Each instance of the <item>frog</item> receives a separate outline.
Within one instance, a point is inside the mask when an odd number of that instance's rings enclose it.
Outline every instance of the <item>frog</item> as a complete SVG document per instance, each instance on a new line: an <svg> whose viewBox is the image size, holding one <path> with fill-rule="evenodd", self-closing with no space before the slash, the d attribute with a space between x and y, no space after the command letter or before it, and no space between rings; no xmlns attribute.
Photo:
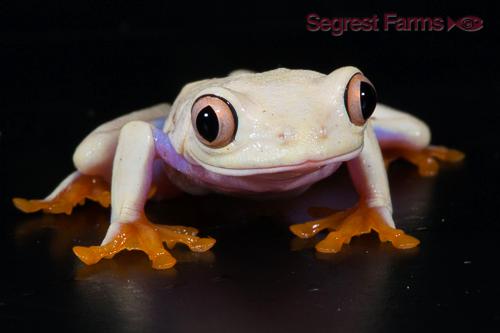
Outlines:
<svg viewBox="0 0 500 333"><path fill-rule="evenodd" d="M100 125L77 146L73 156L75 171L66 177L46 198L33 200L13 198L14 206L27 213L39 211L56 214L71 214L74 208L88 200L95 201L106 207L111 206L110 223L101 245L73 246L73 253L86 265L95 264L105 258L110 259L122 250L139 250L146 253L154 269L169 269L177 263L170 251L179 242L195 252L209 251L217 241L212 236L200 237L196 228L177 225L155 224L144 214L147 200L168 200L180 194L203 195L210 193L263 199L302 194L314 184L328 177L345 163L358 197L357 204L342 211L333 212L325 217L291 225L289 230L299 238L312 238L324 230L328 234L314 246L319 253L337 253L354 237L375 231L381 242L388 242L398 249L410 249L419 246L419 240L396 227L386 169L392 161L402 158L417 166L421 176L432 176L438 173L440 162L458 162L466 156L458 150L430 144L431 133L427 124L413 115L378 102L374 85L356 66L343 66L327 74L311 70L280 68L258 73L246 70L237 70L227 76L196 81L184 86L172 104L163 103L130 113Z"/></svg>

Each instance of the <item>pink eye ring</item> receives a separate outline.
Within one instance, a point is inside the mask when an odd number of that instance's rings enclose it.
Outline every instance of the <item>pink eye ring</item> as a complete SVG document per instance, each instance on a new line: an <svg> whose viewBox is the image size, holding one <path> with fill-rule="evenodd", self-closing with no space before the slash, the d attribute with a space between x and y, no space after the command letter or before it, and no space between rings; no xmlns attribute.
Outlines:
<svg viewBox="0 0 500 333"><path fill-rule="evenodd" d="M344 96L344 103L351 122L356 125L361 126L365 124L374 111L377 103L377 98L376 91L372 83L361 73L357 73L352 76L347 85Z"/></svg>
<svg viewBox="0 0 500 333"><path fill-rule="evenodd" d="M199 141L206 146L212 148L220 148L225 146L232 142L236 134L237 126L237 115L232 105L224 98L214 95L203 95L196 99L192 107L191 114L191 122L196 135Z"/></svg>

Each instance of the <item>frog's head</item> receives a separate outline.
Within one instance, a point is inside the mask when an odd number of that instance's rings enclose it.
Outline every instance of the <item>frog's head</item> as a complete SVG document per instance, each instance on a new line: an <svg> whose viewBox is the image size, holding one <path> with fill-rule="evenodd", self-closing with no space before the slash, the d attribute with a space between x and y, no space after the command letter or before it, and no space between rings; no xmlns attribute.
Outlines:
<svg viewBox="0 0 500 333"><path fill-rule="evenodd" d="M251 73L240 73L225 78L200 81L187 85L176 100L166 126L166 130L175 149L189 159L193 160L210 171L224 175L240 176L273 173L295 170L315 170L329 164L345 161L358 155L363 145L364 131L368 117L372 114L376 103L375 89L356 67L341 67L327 76L313 71L281 69L255 74Z"/></svg>

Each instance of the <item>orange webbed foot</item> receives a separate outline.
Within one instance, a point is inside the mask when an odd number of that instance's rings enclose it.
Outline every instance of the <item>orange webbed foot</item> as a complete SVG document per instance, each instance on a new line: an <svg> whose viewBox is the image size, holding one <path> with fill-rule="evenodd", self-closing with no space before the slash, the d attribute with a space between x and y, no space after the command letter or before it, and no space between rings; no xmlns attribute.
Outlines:
<svg viewBox="0 0 500 333"><path fill-rule="evenodd" d="M46 213L58 214L63 213L70 215L75 206L84 204L86 198L97 202L105 207L109 207L110 203L110 187L108 183L98 176L89 176L80 174L74 179L60 192L52 198L39 200L29 200L21 198L14 198L13 203L17 208L26 213L30 213L42 210Z"/></svg>
<svg viewBox="0 0 500 333"><path fill-rule="evenodd" d="M171 250L178 242L187 245L191 251L198 252L203 252L207 251L215 244L216 240L210 237L202 238L196 236L198 232L195 228L176 226L158 225L150 222L144 217L134 222L120 224L118 231L111 241L101 246L92 246L88 247L78 246L74 247L73 250L80 260L89 265L97 263L103 258L110 259L116 254L124 250L140 250L146 253L151 261L154 269L167 269L173 267L177 261L163 246L164 241Z"/></svg>
<svg viewBox="0 0 500 333"><path fill-rule="evenodd" d="M371 232L372 230L377 232L382 242L391 242L393 246L399 249L407 249L416 247L420 242L415 238L404 233L402 230L393 228L388 225L383 215L378 208L369 207L361 205L344 211L335 213L323 218L302 224L291 225L290 229L295 235L301 238L310 238L323 230L328 229L330 231L326 238L316 244L315 248L318 252L327 253L335 253L339 252L344 244L349 244L353 236L357 236Z"/></svg>
<svg viewBox="0 0 500 333"><path fill-rule="evenodd" d="M453 163L458 162L464 159L465 154L458 150L447 148L443 146L429 146L420 150L405 149L401 148L384 150L383 153L385 164L387 168L391 162L399 158L402 158L417 166L421 176L433 176L437 174L439 169L438 160L444 162Z"/></svg>

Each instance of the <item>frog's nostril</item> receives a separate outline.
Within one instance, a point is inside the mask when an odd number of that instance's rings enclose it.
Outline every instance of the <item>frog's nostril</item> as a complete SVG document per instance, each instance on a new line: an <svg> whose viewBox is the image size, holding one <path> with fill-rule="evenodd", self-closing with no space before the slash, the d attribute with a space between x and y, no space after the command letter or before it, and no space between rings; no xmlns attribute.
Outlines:
<svg viewBox="0 0 500 333"><path fill-rule="evenodd" d="M326 139L328 136L328 132L326 128L324 127L326 126L321 126L321 128L319 130L319 138L324 139Z"/></svg>
<svg viewBox="0 0 500 333"><path fill-rule="evenodd" d="M288 128L278 132L277 136L281 143L283 144L287 144L294 140L296 137L296 133L294 129L292 128Z"/></svg>

